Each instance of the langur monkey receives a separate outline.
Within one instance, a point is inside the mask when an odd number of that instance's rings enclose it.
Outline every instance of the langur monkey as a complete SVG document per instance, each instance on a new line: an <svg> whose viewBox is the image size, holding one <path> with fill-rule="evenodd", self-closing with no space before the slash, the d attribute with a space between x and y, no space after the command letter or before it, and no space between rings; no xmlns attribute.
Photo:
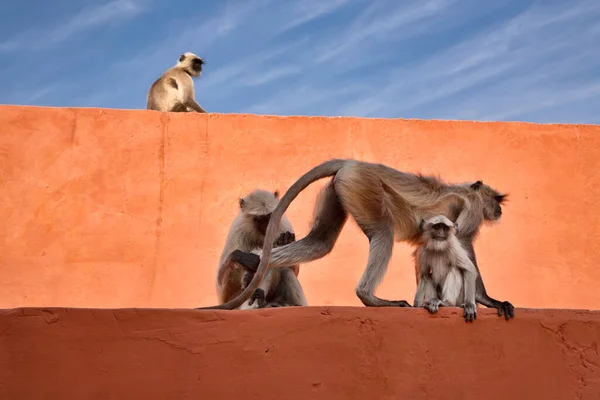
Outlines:
<svg viewBox="0 0 600 400"><path fill-rule="evenodd" d="M264 235L272 211L278 203L278 191L272 192L258 189L239 200L240 211L231 225L220 260L217 278L217 292L220 303L226 303L241 293L252 279L255 272L247 270L240 262L244 258L245 251L260 255L264 241ZM299 271L299 266L295 265L285 269L268 271L265 277L250 299L241 305L240 309L286 306L307 305L302 288L297 278ZM292 225L284 215L281 220L279 230L280 234L275 242L276 246L288 244L296 240Z"/></svg>
<svg viewBox="0 0 600 400"><path fill-rule="evenodd" d="M464 308L464 317L467 322L472 322L477 318L476 309L475 291L477 275L476 268L456 237L454 224L446 216L438 215L423 221L421 225L421 244L414 253L417 284L413 307L425 307L432 313L436 313L440 306Z"/></svg>
<svg viewBox="0 0 600 400"><path fill-rule="evenodd" d="M192 53L188 52L181 55L177 64L168 70L152 84L147 96L147 109L165 112L192 112L207 113L195 100L194 83L192 78L199 77L202 72L202 67L205 60Z"/></svg>
<svg viewBox="0 0 600 400"><path fill-rule="evenodd" d="M379 298L374 293L386 273L395 240L418 244L420 221L437 215L444 215L456 221L456 235L478 272L476 291L476 301L486 306L497 308L499 317L503 312L507 320L514 316L514 306L508 301L501 302L488 296L477 266L473 244L482 223L500 220L505 196L481 181L472 183L448 184L435 177L403 172L381 164L365 162L351 159L332 159L313 168L298 179L288 190L272 213L266 232L265 243L260 257L251 253L246 253L247 258L253 258L257 268L255 276L246 289L236 298L220 306L198 308L207 309L237 307L251 295L258 286L268 268L281 268L322 258L332 250L350 213L369 241L369 253L367 266L356 289L356 294L365 306L380 307L398 306L411 307L405 300L392 301ZM331 181L321 191L315 207L313 226L307 236L293 243L273 249L272 243L283 214L295 197L311 183L326 177L332 177Z"/></svg>

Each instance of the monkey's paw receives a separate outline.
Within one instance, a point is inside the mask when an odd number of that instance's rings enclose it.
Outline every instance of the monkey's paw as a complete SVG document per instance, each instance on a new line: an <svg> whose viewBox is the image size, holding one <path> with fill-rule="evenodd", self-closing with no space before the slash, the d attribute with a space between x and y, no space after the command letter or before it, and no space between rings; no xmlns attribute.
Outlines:
<svg viewBox="0 0 600 400"><path fill-rule="evenodd" d="M240 250L234 250L231 254L231 260L234 262L239 264L246 269L252 272L256 272L260 261L260 256L253 253L244 252Z"/></svg>
<svg viewBox="0 0 600 400"><path fill-rule="evenodd" d="M464 304L464 317L466 322L473 322L477 317L476 305L474 303Z"/></svg>
<svg viewBox="0 0 600 400"><path fill-rule="evenodd" d="M257 288L254 292L251 297L248 303L250 305L251 305L256 301L259 308L263 308L266 304L266 298L265 293L263 289Z"/></svg>
<svg viewBox="0 0 600 400"><path fill-rule="evenodd" d="M434 314L435 313L439 310L439 306L440 306L442 302L440 299L435 299L435 298L427 301L423 303L423 307L427 309L430 313Z"/></svg>
<svg viewBox="0 0 600 400"><path fill-rule="evenodd" d="M514 318L514 307L511 303L507 301L504 301L499 304L497 308L498 310L498 317L499 315L501 317L504 312L505 319L508 320L512 318Z"/></svg>
<svg viewBox="0 0 600 400"><path fill-rule="evenodd" d="M244 290L246 289L252 280L255 274L256 273L249 272L247 272L243 274L242 280L242 284L241 289Z"/></svg>
<svg viewBox="0 0 600 400"><path fill-rule="evenodd" d="M283 246L294 242L295 240L295 234L291 232L284 232L279 235L279 236L276 241L275 246Z"/></svg>

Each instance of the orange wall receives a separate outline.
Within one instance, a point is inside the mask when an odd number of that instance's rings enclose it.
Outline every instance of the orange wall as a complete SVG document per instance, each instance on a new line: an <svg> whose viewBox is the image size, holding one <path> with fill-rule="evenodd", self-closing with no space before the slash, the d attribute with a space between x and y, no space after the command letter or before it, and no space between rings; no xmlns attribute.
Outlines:
<svg viewBox="0 0 600 400"><path fill-rule="evenodd" d="M512 194L501 224L484 229L476 245L480 267L490 295L522 307L600 308L600 218L596 207L600 194L600 126L590 126L344 118L314 118L208 114L169 114L140 110L71 109L2 106L0 114L0 306L141 307L189 307L214 304L217 261L231 220L237 211L237 199L257 187L284 191L302 174L320 162L339 156L384 163L409 172L441 173L447 181L481 180ZM299 275L310 305L361 305L353 291L366 263L368 243L353 221L349 221L331 255L304 266ZM398 243L386 278L379 291L380 296L412 300L416 286L409 246ZM308 231L314 198L325 180L312 185L296 199L287 213L301 238Z"/></svg>
<svg viewBox="0 0 600 400"><path fill-rule="evenodd" d="M600 335L600 313L568 310L517 310L517 318L508 322L496 316L494 310L482 310L474 324L465 324L459 309L443 309L434 317L422 309L381 309L358 307L299 307L251 311L210 311L131 309L110 310L70 309L17 309L0 311L0 398L36 400L107 399L281 399L291 400L440 399L533 400L598 399L600 391L600 359L597 342Z"/></svg>

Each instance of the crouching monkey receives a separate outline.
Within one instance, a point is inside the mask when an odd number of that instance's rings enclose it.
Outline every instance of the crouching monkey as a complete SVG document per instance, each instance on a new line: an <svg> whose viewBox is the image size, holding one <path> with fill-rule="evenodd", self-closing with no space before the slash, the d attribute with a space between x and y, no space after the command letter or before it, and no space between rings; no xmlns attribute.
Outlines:
<svg viewBox="0 0 600 400"><path fill-rule="evenodd" d="M440 306L463 307L465 321L470 322L477 318L475 295L476 281L478 274L466 251L461 245L455 234L454 224L446 216L438 215L423 221L421 225L421 244L414 253L416 264L417 289L413 303L413 307L425 307L432 313L437 312Z"/></svg>

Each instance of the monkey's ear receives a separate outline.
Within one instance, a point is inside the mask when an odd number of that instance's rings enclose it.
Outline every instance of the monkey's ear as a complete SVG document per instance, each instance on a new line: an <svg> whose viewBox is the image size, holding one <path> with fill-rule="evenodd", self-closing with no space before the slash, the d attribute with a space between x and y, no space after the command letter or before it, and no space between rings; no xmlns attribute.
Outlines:
<svg viewBox="0 0 600 400"><path fill-rule="evenodd" d="M474 190L478 190L483 184L484 183L480 180L476 181L475 183L471 184L471 188Z"/></svg>
<svg viewBox="0 0 600 400"><path fill-rule="evenodd" d="M182 54L179 58L179 62L182 62L185 58L185 54Z"/></svg>
<svg viewBox="0 0 600 400"><path fill-rule="evenodd" d="M279 193L277 190L273 192L274 197L277 199L279 198Z"/></svg>
<svg viewBox="0 0 600 400"><path fill-rule="evenodd" d="M242 198L239 199L239 204L240 208L243 208L245 204L245 200Z"/></svg>

